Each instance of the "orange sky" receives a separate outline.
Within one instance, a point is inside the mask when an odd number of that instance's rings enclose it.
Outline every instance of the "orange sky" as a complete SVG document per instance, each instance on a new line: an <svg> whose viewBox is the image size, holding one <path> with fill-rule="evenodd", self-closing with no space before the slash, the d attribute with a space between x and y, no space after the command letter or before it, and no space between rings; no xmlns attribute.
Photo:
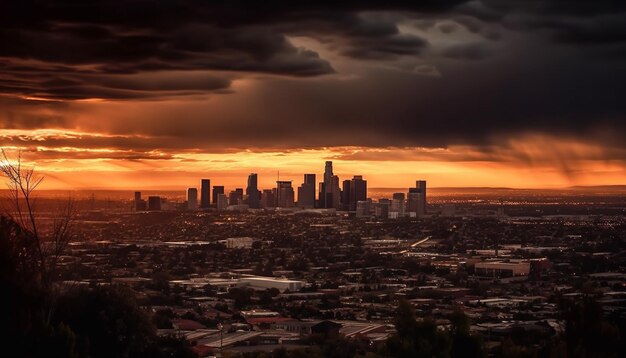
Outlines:
<svg viewBox="0 0 626 358"><path fill-rule="evenodd" d="M626 183L626 167L619 161L604 160L604 149L600 146L538 135L518 139L494 149L487 154L481 149L470 146L453 146L446 148L390 148L338 147L310 149L226 150L220 153L178 152L151 151L149 156L134 159L131 152L106 146L85 148L78 145L87 137L99 137L106 143L107 135L53 130L11 131L3 130L0 135L5 141L9 138L14 142L39 143L31 146L5 146L11 157L22 149L24 161L46 177L42 189L84 189L107 188L130 189L180 189L197 186L200 178L211 178L213 185L224 185L231 188L245 186L246 176L253 171L258 173L260 187L272 187L280 170L281 180L294 180L294 186L301 183L303 173L317 173L320 180L325 160L333 160L336 173L343 179L363 174L370 187L409 187L418 179L426 179L431 187L457 187L480 186L528 188L548 188L578 185L606 185ZM47 142L61 139L75 140L75 146L48 147Z"/></svg>

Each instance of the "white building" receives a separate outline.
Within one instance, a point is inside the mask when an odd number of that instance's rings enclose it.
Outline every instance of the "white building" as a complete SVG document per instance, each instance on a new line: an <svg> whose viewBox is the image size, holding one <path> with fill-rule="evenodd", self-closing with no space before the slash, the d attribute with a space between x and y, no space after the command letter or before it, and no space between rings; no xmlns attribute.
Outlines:
<svg viewBox="0 0 626 358"><path fill-rule="evenodd" d="M248 249L252 248L252 246L255 240L251 237L237 237L233 238L227 238L226 241L226 247L230 249L237 249L239 248Z"/></svg>
<svg viewBox="0 0 626 358"><path fill-rule="evenodd" d="M477 262L474 266L476 274L480 276L493 277L502 277L527 276L530 272L530 261L513 261L509 262L499 261L486 261L484 262Z"/></svg>
<svg viewBox="0 0 626 358"><path fill-rule="evenodd" d="M291 292L299 291L306 284L302 281L298 281L281 278L267 277L257 276L250 276L248 277L241 277L239 282L244 283L253 288L262 289L275 288L283 292L287 290Z"/></svg>

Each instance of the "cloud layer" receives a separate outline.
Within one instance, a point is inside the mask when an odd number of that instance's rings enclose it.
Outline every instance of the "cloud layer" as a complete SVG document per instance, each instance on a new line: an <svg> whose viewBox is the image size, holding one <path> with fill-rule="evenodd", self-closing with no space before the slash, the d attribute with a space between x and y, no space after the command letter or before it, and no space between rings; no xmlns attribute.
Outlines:
<svg viewBox="0 0 626 358"><path fill-rule="evenodd" d="M125 1L26 1L0 3L0 145L31 150L41 159L61 159L172 160L178 155L229 152L341 147L377 148L471 148L468 155L432 152L441 161L508 162L528 166L540 159L568 177L579 170L568 163L586 161L626 163L626 5L616 1L514 0L292 2L194 1L177 2ZM339 153L336 158L383 158L382 152ZM49 129L70 133L33 137L22 132ZM393 155L419 160L425 156L412 157L402 149L393 151ZM539 141L545 153L534 149Z"/></svg>

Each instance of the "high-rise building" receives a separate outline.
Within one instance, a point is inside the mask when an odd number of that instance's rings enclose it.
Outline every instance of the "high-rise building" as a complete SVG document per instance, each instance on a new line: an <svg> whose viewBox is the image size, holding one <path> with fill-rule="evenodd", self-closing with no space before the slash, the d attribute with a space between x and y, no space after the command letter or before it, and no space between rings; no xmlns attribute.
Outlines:
<svg viewBox="0 0 626 358"><path fill-rule="evenodd" d="M276 206L276 189L264 189L262 193L261 200L261 207L266 208L275 208Z"/></svg>
<svg viewBox="0 0 626 358"><path fill-rule="evenodd" d="M243 188L236 188L236 189L230 192L228 197L229 201L229 205L238 205L243 204Z"/></svg>
<svg viewBox="0 0 626 358"><path fill-rule="evenodd" d="M147 208L146 201L142 199L141 194L141 192L137 191L134 194L134 201L135 211L145 211Z"/></svg>
<svg viewBox="0 0 626 358"><path fill-rule="evenodd" d="M351 196L350 198L351 192L351 180L345 180L342 182L341 201L341 209L345 211L350 211L351 209Z"/></svg>
<svg viewBox="0 0 626 358"><path fill-rule="evenodd" d="M339 178L337 175L333 175L331 179L331 196L327 198L327 203L332 203L331 208L334 208L338 210L340 209L341 201L341 192L339 182Z"/></svg>
<svg viewBox="0 0 626 358"><path fill-rule="evenodd" d="M332 161L326 161L325 165L324 178L323 184L320 189L320 207L327 208L334 208L339 209L341 200L340 195L339 182L339 178L333 174Z"/></svg>
<svg viewBox="0 0 626 358"><path fill-rule="evenodd" d="M348 196L349 202L348 200L349 205L348 206L350 211L356 211L356 203L359 201L363 201L367 200L367 181L363 180L363 176L354 176L350 183L349 187L350 193Z"/></svg>
<svg viewBox="0 0 626 358"><path fill-rule="evenodd" d="M216 204L217 210L223 211L221 210L226 210L229 204L227 196L223 193L218 193L215 197L214 195L214 200L216 200Z"/></svg>
<svg viewBox="0 0 626 358"><path fill-rule="evenodd" d="M198 207L198 192L197 188L188 188L187 193L187 209L190 210L196 210Z"/></svg>
<svg viewBox="0 0 626 358"><path fill-rule="evenodd" d="M419 203L421 196L422 195L417 192L416 192L415 188L410 188L409 191L407 198L407 212L408 212L410 216L415 216L417 215Z"/></svg>
<svg viewBox="0 0 626 358"><path fill-rule="evenodd" d="M256 173L251 173L248 177L248 182L246 192L249 208L260 208L260 192L258 189L258 177Z"/></svg>
<svg viewBox="0 0 626 358"><path fill-rule="evenodd" d="M416 180L416 188L409 188L409 212L415 212L417 216L421 216L425 215L427 209L426 190L426 180ZM417 195L410 195L415 194Z"/></svg>
<svg viewBox="0 0 626 358"><path fill-rule="evenodd" d="M148 199L148 210L151 211L160 211L161 209L161 197L159 196L149 196Z"/></svg>
<svg viewBox="0 0 626 358"><path fill-rule="evenodd" d="M209 208L211 202L210 199L210 179L202 179L201 182L201 193L200 204L200 208L204 209Z"/></svg>
<svg viewBox="0 0 626 358"><path fill-rule="evenodd" d="M213 186L212 195L212 200L213 198L212 204L217 204L217 198L219 194L225 194L224 186Z"/></svg>
<svg viewBox="0 0 626 358"><path fill-rule="evenodd" d="M315 208L315 184L316 178L315 174L304 174L304 181L302 185L298 189L298 207L303 208Z"/></svg>
<svg viewBox="0 0 626 358"><path fill-rule="evenodd" d="M277 186L276 190L277 198L277 207L289 208L294 206L294 192L291 181L277 181Z"/></svg>

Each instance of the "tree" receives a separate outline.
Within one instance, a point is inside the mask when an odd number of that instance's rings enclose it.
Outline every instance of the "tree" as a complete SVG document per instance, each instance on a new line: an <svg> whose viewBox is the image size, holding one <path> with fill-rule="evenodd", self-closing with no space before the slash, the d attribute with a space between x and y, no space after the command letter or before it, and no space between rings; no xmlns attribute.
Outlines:
<svg viewBox="0 0 626 358"><path fill-rule="evenodd" d="M395 324L397 333L388 339L386 347L388 355L395 357L448 357L450 353L450 337L444 332L439 331L434 321L427 319L417 322L412 306L404 300L400 302L395 319Z"/></svg>
<svg viewBox="0 0 626 358"><path fill-rule="evenodd" d="M38 279L45 288L50 287L55 274L59 258L64 252L68 244L74 237L74 225L75 211L74 202L70 199L57 211L48 227L43 228L38 219L36 207L37 198L33 194L45 178L36 174L34 168L23 167L21 152L17 153L17 158L11 160L6 151L2 148L0 162L0 172L8 179L9 199L9 207L5 209L5 215L20 226L27 234L23 237L28 241L24 246L28 254L28 259L34 266L38 274Z"/></svg>
<svg viewBox="0 0 626 358"><path fill-rule="evenodd" d="M478 337L470 335L470 321L468 316L459 308L456 308L453 312L450 318L451 324L451 328L450 332L452 340L451 355L453 357L464 357L473 358L484 357L485 355L482 348L482 343Z"/></svg>

